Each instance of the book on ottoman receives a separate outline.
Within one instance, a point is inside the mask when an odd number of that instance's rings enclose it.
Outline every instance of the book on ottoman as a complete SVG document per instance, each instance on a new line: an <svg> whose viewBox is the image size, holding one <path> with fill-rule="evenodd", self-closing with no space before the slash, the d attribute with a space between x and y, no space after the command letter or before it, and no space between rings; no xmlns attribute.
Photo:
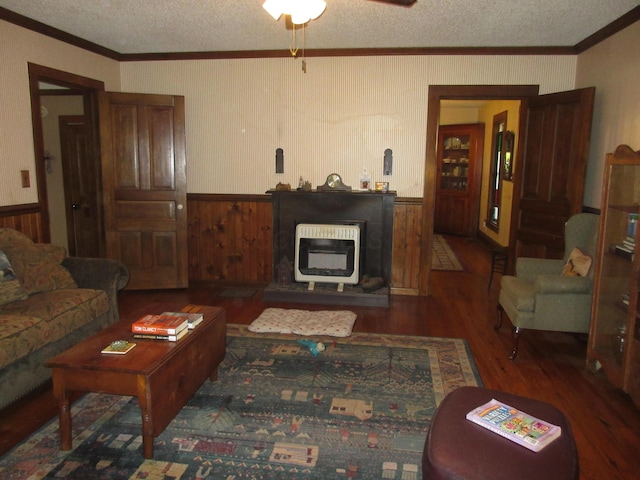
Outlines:
<svg viewBox="0 0 640 480"><path fill-rule="evenodd" d="M471 421L518 444L536 452L541 450L555 439L561 435L561 427L544 421L496 400L493 399L485 404L478 407L467 413L466 418Z"/></svg>

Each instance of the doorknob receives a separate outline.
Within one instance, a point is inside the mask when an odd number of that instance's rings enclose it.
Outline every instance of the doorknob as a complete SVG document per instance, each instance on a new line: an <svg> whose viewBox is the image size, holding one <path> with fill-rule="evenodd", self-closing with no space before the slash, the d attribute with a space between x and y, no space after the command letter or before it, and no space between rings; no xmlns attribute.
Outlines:
<svg viewBox="0 0 640 480"><path fill-rule="evenodd" d="M182 204L178 204L177 207L178 211L182 211L184 207L183 206Z"/></svg>
<svg viewBox="0 0 640 480"><path fill-rule="evenodd" d="M75 203L72 204L72 209L76 210L80 208L80 205L79 205Z"/></svg>

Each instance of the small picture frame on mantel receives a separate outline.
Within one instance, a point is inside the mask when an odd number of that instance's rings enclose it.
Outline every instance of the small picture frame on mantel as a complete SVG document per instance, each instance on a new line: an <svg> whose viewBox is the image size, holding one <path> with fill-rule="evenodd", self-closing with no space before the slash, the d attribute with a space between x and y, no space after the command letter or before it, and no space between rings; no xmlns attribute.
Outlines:
<svg viewBox="0 0 640 480"><path fill-rule="evenodd" d="M375 182L375 191L384 193L388 192L389 187L389 183L387 182Z"/></svg>

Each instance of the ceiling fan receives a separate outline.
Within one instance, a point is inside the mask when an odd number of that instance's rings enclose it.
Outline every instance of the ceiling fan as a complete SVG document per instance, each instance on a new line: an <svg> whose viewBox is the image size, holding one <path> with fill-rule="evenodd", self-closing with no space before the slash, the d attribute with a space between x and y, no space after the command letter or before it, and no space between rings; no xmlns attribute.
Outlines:
<svg viewBox="0 0 640 480"><path fill-rule="evenodd" d="M385 3L403 6L410 6L415 3L416 3L417 0L369 0L372 1L376 1L380 3Z"/></svg>

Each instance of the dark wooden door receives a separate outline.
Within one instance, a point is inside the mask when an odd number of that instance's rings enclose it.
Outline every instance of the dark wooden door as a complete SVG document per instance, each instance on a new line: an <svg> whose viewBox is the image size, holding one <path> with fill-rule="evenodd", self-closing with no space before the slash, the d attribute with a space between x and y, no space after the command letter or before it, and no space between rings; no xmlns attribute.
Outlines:
<svg viewBox="0 0 640 480"><path fill-rule="evenodd" d="M564 250L564 224L569 217L582 211L595 88L577 90L532 97L523 103L520 132L523 132L518 151L518 161L515 172L514 199L510 245L514 247L514 257L561 258Z"/></svg>
<svg viewBox="0 0 640 480"><path fill-rule="evenodd" d="M65 191L65 208L67 219L68 250L70 255L81 257L100 257L100 235L101 235L98 192L98 168L88 152L89 146L87 123L83 115L59 116L59 123L64 187Z"/></svg>
<svg viewBox="0 0 640 480"><path fill-rule="evenodd" d="M188 270L186 192L186 165L184 117L184 98L180 96L101 92L99 98L100 129L106 244L107 257L121 260L130 270L129 289L181 288L188 286Z"/></svg>

